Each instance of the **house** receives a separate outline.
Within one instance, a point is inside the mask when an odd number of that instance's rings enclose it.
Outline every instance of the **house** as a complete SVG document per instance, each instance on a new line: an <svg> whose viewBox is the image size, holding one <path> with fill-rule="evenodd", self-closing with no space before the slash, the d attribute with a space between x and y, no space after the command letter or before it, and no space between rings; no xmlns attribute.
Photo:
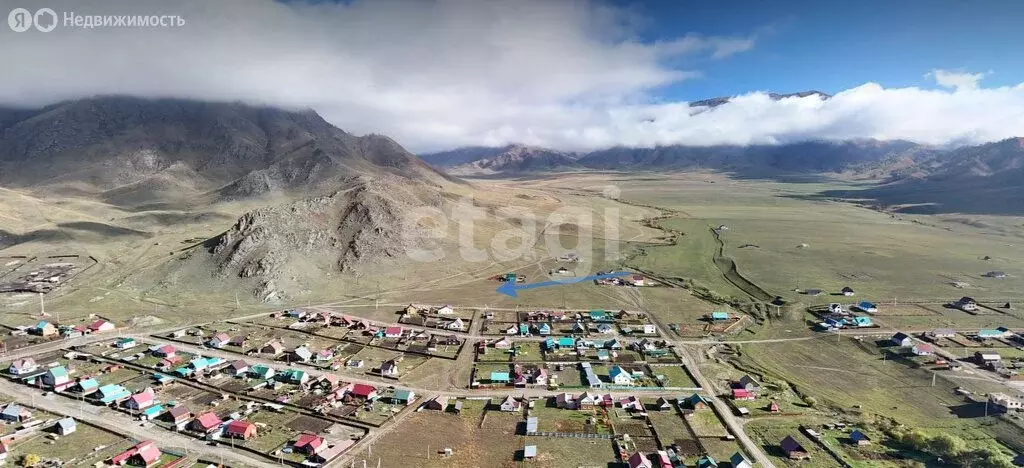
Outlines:
<svg viewBox="0 0 1024 468"><path fill-rule="evenodd" d="M313 359L317 362L328 362L334 359L335 355L333 349L329 348L325 348L317 352Z"/></svg>
<svg viewBox="0 0 1024 468"><path fill-rule="evenodd" d="M394 326L384 328L384 338L401 338L404 330L400 327Z"/></svg>
<svg viewBox="0 0 1024 468"><path fill-rule="evenodd" d="M978 310L978 304L976 300L970 297L966 297L966 296L959 299L955 304L955 306L965 311L971 312Z"/></svg>
<svg viewBox="0 0 1024 468"><path fill-rule="evenodd" d="M32 418L32 414L31 411L15 403L11 403L0 412L0 420L16 422L24 422Z"/></svg>
<svg viewBox="0 0 1024 468"><path fill-rule="evenodd" d="M859 429L854 429L850 435L850 439L854 444L859 445L870 445L871 441L869 437Z"/></svg>
<svg viewBox="0 0 1024 468"><path fill-rule="evenodd" d="M462 331L465 327L464 321L460 318L456 318L456 319L447 323L443 327L444 329L452 331Z"/></svg>
<svg viewBox="0 0 1024 468"><path fill-rule="evenodd" d="M46 373L42 375L41 379L43 384L52 388L57 388L65 385L70 382L70 378L68 370L62 366L59 366L48 369Z"/></svg>
<svg viewBox="0 0 1024 468"><path fill-rule="evenodd" d="M395 359L391 359L383 362L380 367L380 375L387 377L397 377L399 374L399 370L398 363Z"/></svg>
<svg viewBox="0 0 1024 468"><path fill-rule="evenodd" d="M866 301L862 301L857 306L861 311L870 313L874 313L878 312L877 304L870 302Z"/></svg>
<svg viewBox="0 0 1024 468"><path fill-rule="evenodd" d="M1024 400L1012 397L1004 393L990 393L988 399L989 403L999 412L1006 412L1010 410L1019 410L1024 409Z"/></svg>
<svg viewBox="0 0 1024 468"><path fill-rule="evenodd" d="M799 460L810 459L810 455L799 442L791 436L786 436L780 443L780 448L787 457L793 460Z"/></svg>
<svg viewBox="0 0 1024 468"><path fill-rule="evenodd" d="M617 339L612 339L604 342L603 347L606 349L615 350L619 350L623 349L622 343Z"/></svg>
<svg viewBox="0 0 1024 468"><path fill-rule="evenodd" d="M90 324L88 327L88 330L93 333L112 331L116 329L116 326L112 322L102 319L98 319Z"/></svg>
<svg viewBox="0 0 1024 468"><path fill-rule="evenodd" d="M571 337L562 337L557 340L557 347L560 349L569 349L574 348L576 344L576 340Z"/></svg>
<svg viewBox="0 0 1024 468"><path fill-rule="evenodd" d="M843 314L844 312L844 308L843 310L842 304L836 303L831 303L828 307L829 312L832 313L839 314Z"/></svg>
<svg viewBox="0 0 1024 468"><path fill-rule="evenodd" d="M208 412L199 415L193 419L189 427L193 431L208 434L219 428L222 422L220 418L214 412Z"/></svg>
<svg viewBox="0 0 1024 468"><path fill-rule="evenodd" d="M1001 357L998 353L992 352L976 352L975 357L976 361L982 364L1001 361Z"/></svg>
<svg viewBox="0 0 1024 468"><path fill-rule="evenodd" d="M599 321L603 321L607 319L607 311L599 309L595 309L590 311L588 315L590 320L595 322Z"/></svg>
<svg viewBox="0 0 1024 468"><path fill-rule="evenodd" d="M424 405L424 409L440 411L445 412L448 406L449 398L448 396L439 395L427 401Z"/></svg>
<svg viewBox="0 0 1024 468"><path fill-rule="evenodd" d="M853 319L853 324L858 327L869 327L873 326L873 322L871 317L863 316L854 316Z"/></svg>
<svg viewBox="0 0 1024 468"><path fill-rule="evenodd" d="M294 384L304 384L308 381L310 377L308 373L299 369L290 368L276 375L276 378L281 381Z"/></svg>
<svg viewBox="0 0 1024 468"><path fill-rule="evenodd" d="M228 372L232 375L237 376L243 376L249 372L250 367L245 361L241 360L235 360L230 363L227 367Z"/></svg>
<svg viewBox="0 0 1024 468"><path fill-rule="evenodd" d="M720 311L716 311L711 313L710 317L712 321L724 321L729 319L729 317L728 313Z"/></svg>
<svg viewBox="0 0 1024 468"><path fill-rule="evenodd" d="M168 344L157 347L152 353L153 356L163 358L171 358L176 356L176 348L172 345Z"/></svg>
<svg viewBox="0 0 1024 468"><path fill-rule="evenodd" d="M508 335L514 335L519 333L519 327L515 325L511 325L510 327L505 330L505 334Z"/></svg>
<svg viewBox="0 0 1024 468"><path fill-rule="evenodd" d="M612 326L608 324L604 323L597 326L597 332L603 334L607 334L612 332L613 330Z"/></svg>
<svg viewBox="0 0 1024 468"><path fill-rule="evenodd" d="M530 325L524 322L525 323L520 323L518 326L518 333L522 336L529 336L531 335L530 330Z"/></svg>
<svg viewBox="0 0 1024 468"><path fill-rule="evenodd" d="M9 454L10 448L9 443L6 441L0 441L0 464L4 464Z"/></svg>
<svg viewBox="0 0 1024 468"><path fill-rule="evenodd" d="M621 399L619 403L623 410L631 412L644 412L645 409L643 404L637 397L633 396L629 396Z"/></svg>
<svg viewBox="0 0 1024 468"><path fill-rule="evenodd" d="M562 409L576 409L576 405L575 396L567 393L561 393L555 396L555 401L556 407Z"/></svg>
<svg viewBox="0 0 1024 468"><path fill-rule="evenodd" d="M506 412L510 412L519 411L522 407L522 403L518 400L511 396L507 396L499 405L501 411Z"/></svg>
<svg viewBox="0 0 1024 468"><path fill-rule="evenodd" d="M600 401L600 397L594 395L587 392L583 392L576 400L576 410L593 410L597 405Z"/></svg>
<svg viewBox="0 0 1024 468"><path fill-rule="evenodd" d="M778 405L776 401L772 400L774 401L771 401L767 408L767 410L771 413L779 413L780 411L779 405Z"/></svg>
<svg viewBox="0 0 1024 468"><path fill-rule="evenodd" d="M139 415L141 419L146 420L153 420L157 418L161 414L165 411L163 405L154 405L156 406L151 406L142 411L140 415Z"/></svg>
<svg viewBox="0 0 1024 468"><path fill-rule="evenodd" d="M643 334L648 335L658 334L657 333L657 329L655 325L650 323L648 323L643 325Z"/></svg>
<svg viewBox="0 0 1024 468"><path fill-rule="evenodd" d="M37 371L39 367L32 357L20 359L14 360L8 368L8 372L13 375L25 375Z"/></svg>
<svg viewBox="0 0 1024 468"><path fill-rule="evenodd" d="M551 326L547 323L541 323L538 327L538 334L542 336L549 335L551 332Z"/></svg>
<svg viewBox="0 0 1024 468"><path fill-rule="evenodd" d="M588 328L581 322L580 321L576 321L573 325L572 330L573 333L582 334L584 334L588 332Z"/></svg>
<svg viewBox="0 0 1024 468"><path fill-rule="evenodd" d="M811 296L817 296L822 295L824 291L820 289L814 288L810 288L812 289L807 289L805 290L805 294Z"/></svg>
<svg viewBox="0 0 1024 468"><path fill-rule="evenodd" d="M934 339L947 338L952 338L956 336L956 331L950 328L938 328L929 333L929 336Z"/></svg>
<svg viewBox="0 0 1024 468"><path fill-rule="evenodd" d="M651 461L641 452L635 452L628 460L628 464L629 468L653 468Z"/></svg>
<svg viewBox="0 0 1024 468"><path fill-rule="evenodd" d="M33 334L45 337L56 335L58 331L57 327L47 321L40 321L29 331Z"/></svg>
<svg viewBox="0 0 1024 468"><path fill-rule="evenodd" d="M735 452L730 458L730 462L733 468L752 468L753 466L751 462L740 452Z"/></svg>
<svg viewBox="0 0 1024 468"><path fill-rule="evenodd" d="M274 377L276 371L272 368L268 366L261 364L257 364L250 367L248 373L256 378L264 379L268 380Z"/></svg>
<svg viewBox="0 0 1024 468"><path fill-rule="evenodd" d="M588 362L584 362L579 365L584 372L586 383L590 388L601 388L603 385L603 383L593 370L593 368Z"/></svg>
<svg viewBox="0 0 1024 468"><path fill-rule="evenodd" d="M58 420L53 427L55 433L61 436L65 436L69 435L73 433L77 430L77 423L72 417L69 417Z"/></svg>
<svg viewBox="0 0 1024 468"><path fill-rule="evenodd" d="M597 356L598 360L602 361L606 361L610 360L611 357L609 351L605 349L599 349L597 352Z"/></svg>
<svg viewBox="0 0 1024 468"><path fill-rule="evenodd" d="M450 315L454 314L454 310L452 306L448 305L443 306L436 309L435 313L439 315Z"/></svg>
<svg viewBox="0 0 1024 468"><path fill-rule="evenodd" d="M172 423L180 430L192 417L192 413L184 406L175 406L165 413L164 414L164 419Z"/></svg>
<svg viewBox="0 0 1024 468"><path fill-rule="evenodd" d="M135 347L137 343L135 339L130 337L122 337L116 341L114 346L119 349L127 349Z"/></svg>
<svg viewBox="0 0 1024 468"><path fill-rule="evenodd" d="M660 397L656 400L655 407L660 411L666 411L671 409L672 407L668 400L664 397Z"/></svg>
<svg viewBox="0 0 1024 468"><path fill-rule="evenodd" d="M893 345L903 347L909 347L913 345L913 340L906 334L902 332L899 332L892 336L890 340Z"/></svg>
<svg viewBox="0 0 1024 468"><path fill-rule="evenodd" d="M307 346L303 345L296 348L292 351L291 356L293 359L299 362L308 362L313 358L313 353Z"/></svg>
<svg viewBox="0 0 1024 468"><path fill-rule="evenodd" d="M292 445L293 451L305 454L308 456L314 455L320 452L325 446L323 438L311 433L302 433Z"/></svg>
<svg viewBox="0 0 1024 468"><path fill-rule="evenodd" d="M224 434L229 437L247 440L257 435L257 427L253 422L242 420L235 420L228 424L225 429Z"/></svg>
<svg viewBox="0 0 1024 468"><path fill-rule="evenodd" d="M718 468L718 463L712 457L705 455L698 459L696 466L696 468Z"/></svg>
<svg viewBox="0 0 1024 468"><path fill-rule="evenodd" d="M112 403L117 403L131 397L131 393L127 389L120 385L114 384L109 384L99 388L96 393L100 402L105 405L109 405Z"/></svg>
<svg viewBox="0 0 1024 468"><path fill-rule="evenodd" d="M851 287L847 286L842 288L841 292L843 296L848 296L846 297L854 296L855 292Z"/></svg>
<svg viewBox="0 0 1024 468"><path fill-rule="evenodd" d="M734 384L735 388L741 388L747 390L748 392L755 393L759 392L761 389L758 383L749 375L745 375L741 378Z"/></svg>
<svg viewBox="0 0 1024 468"><path fill-rule="evenodd" d="M127 464L137 466L149 466L154 464L161 458L161 452L153 440L146 440L121 453L111 458L108 463L112 465L123 465Z"/></svg>
<svg viewBox="0 0 1024 468"><path fill-rule="evenodd" d="M495 349L499 349L506 350L511 349L513 345L513 341L507 337L504 337L494 342L493 346Z"/></svg>
<svg viewBox="0 0 1024 468"><path fill-rule="evenodd" d="M523 451L523 460L532 460L536 458L537 454L537 445L525 445Z"/></svg>
<svg viewBox="0 0 1024 468"><path fill-rule="evenodd" d="M367 400L371 400L377 396L377 392L376 388L370 385L362 384L354 384L351 389L349 393L353 397Z"/></svg>
<svg viewBox="0 0 1024 468"><path fill-rule="evenodd" d="M696 393L688 397L681 400L680 405L687 409L696 410L704 409L710 407L710 402L703 396Z"/></svg>
<svg viewBox="0 0 1024 468"><path fill-rule="evenodd" d="M932 355L936 352L933 346L929 344L919 344L921 343L913 345L912 350L913 354L920 356L927 356Z"/></svg>
<svg viewBox="0 0 1024 468"><path fill-rule="evenodd" d="M489 381L492 383L499 383L506 384L511 383L511 378L509 372L499 372L491 371Z"/></svg>
<svg viewBox="0 0 1024 468"><path fill-rule="evenodd" d="M633 385L634 381L632 375L620 366L614 366L609 372L609 377L614 385Z"/></svg>
<svg viewBox="0 0 1024 468"><path fill-rule="evenodd" d="M95 391L99 388L99 382L94 378L87 378L83 379L80 379L78 383L78 389L81 394L89 394Z"/></svg>
<svg viewBox="0 0 1024 468"><path fill-rule="evenodd" d="M536 434L538 430L538 418L534 416L532 417L528 417L526 423L526 435Z"/></svg>
<svg viewBox="0 0 1024 468"><path fill-rule="evenodd" d="M262 354L277 356L283 353L285 348L281 342L277 340L272 340L264 345L259 349L259 353Z"/></svg>
<svg viewBox="0 0 1024 468"><path fill-rule="evenodd" d="M634 286L641 287L647 284L646 278L642 275L631 275L629 279L630 283Z"/></svg>
<svg viewBox="0 0 1024 468"><path fill-rule="evenodd" d="M995 329L980 329L976 337L984 339L992 339L1005 338L1011 335L1012 333L1010 330L1004 327L1000 327Z"/></svg>
<svg viewBox="0 0 1024 468"><path fill-rule="evenodd" d="M134 411L139 411L149 407L155 403L154 393L146 391L142 391L131 396L124 404L127 409Z"/></svg>
<svg viewBox="0 0 1024 468"><path fill-rule="evenodd" d="M753 400L757 397L753 393L745 389L741 388L733 388L732 391L732 396L733 400Z"/></svg>

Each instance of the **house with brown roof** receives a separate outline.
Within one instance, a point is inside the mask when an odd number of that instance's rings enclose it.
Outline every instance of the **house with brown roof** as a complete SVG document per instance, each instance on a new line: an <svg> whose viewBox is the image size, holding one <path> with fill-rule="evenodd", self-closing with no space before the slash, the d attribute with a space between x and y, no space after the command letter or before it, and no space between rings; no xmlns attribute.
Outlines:
<svg viewBox="0 0 1024 468"><path fill-rule="evenodd" d="M424 409L430 410L441 411L443 412L446 411L449 401L449 396L440 395L427 401L424 405Z"/></svg>
<svg viewBox="0 0 1024 468"><path fill-rule="evenodd" d="M803 460L810 459L810 455L807 451L796 439L791 436L786 436L780 443L780 448L786 456L792 460Z"/></svg>
<svg viewBox="0 0 1024 468"><path fill-rule="evenodd" d="M179 430L185 426L192 417L192 413L186 407L178 405L171 408L162 415L163 419L174 424Z"/></svg>

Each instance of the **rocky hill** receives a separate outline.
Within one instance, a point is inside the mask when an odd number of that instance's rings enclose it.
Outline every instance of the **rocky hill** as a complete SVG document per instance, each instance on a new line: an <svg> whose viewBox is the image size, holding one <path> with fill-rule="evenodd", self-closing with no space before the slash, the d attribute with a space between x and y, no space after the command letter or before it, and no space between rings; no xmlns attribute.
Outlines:
<svg viewBox="0 0 1024 468"><path fill-rule="evenodd" d="M505 172L516 173L574 169L579 167L575 162L576 154L522 145L510 145L487 152L481 152L478 159L450 167L447 171L452 174L461 175L498 173Z"/></svg>
<svg viewBox="0 0 1024 468"><path fill-rule="evenodd" d="M204 192L227 197L249 197L275 192L294 194L328 191L341 180L357 175L397 175L428 183L441 184L450 181L386 136L354 136L331 125L311 110L294 111L234 103L217 103L172 99L143 99L127 97L104 97L65 102L33 110L0 109L0 186L45 189L49 191L93 195L112 203L131 205L151 203L168 196L173 199Z"/></svg>

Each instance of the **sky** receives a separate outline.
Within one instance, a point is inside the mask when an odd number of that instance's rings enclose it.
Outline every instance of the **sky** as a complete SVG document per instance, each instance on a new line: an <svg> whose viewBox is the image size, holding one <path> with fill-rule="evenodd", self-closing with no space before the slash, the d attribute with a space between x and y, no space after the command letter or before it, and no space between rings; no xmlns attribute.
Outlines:
<svg viewBox="0 0 1024 468"><path fill-rule="evenodd" d="M416 153L466 146L520 143L577 151L617 146L774 144L813 139L903 139L934 145L978 144L1024 134L1024 60L1019 59L1024 30L1016 24L1024 13L1024 2L1008 0L977 2L938 0L872 2L781 0L723 1L515 0L349 0L345 2L244 0L122 0L23 2L0 0L0 13L19 7L51 7L60 19L54 30L17 32L0 24L0 56L9 63L0 74L0 105L24 107L104 94L189 98L313 109L347 132L386 134ZM172 15L184 18L182 27L77 27L62 20L70 15ZM826 101L816 97L771 100L765 92L786 93L813 89L835 95ZM712 109L692 107L687 102L719 96L736 96L728 104Z"/></svg>

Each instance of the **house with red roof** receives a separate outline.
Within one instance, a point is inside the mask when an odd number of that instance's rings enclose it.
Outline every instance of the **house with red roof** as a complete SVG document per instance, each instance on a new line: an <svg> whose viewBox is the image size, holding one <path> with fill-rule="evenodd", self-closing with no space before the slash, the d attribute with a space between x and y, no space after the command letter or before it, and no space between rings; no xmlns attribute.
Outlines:
<svg viewBox="0 0 1024 468"><path fill-rule="evenodd" d="M629 468L653 468L651 461L641 452L635 452L628 460Z"/></svg>
<svg viewBox="0 0 1024 468"><path fill-rule="evenodd" d="M153 440L146 440L121 453L113 457L109 460L109 464L122 466L128 464L138 466L150 466L156 463L161 457L161 452Z"/></svg>
<svg viewBox="0 0 1024 468"><path fill-rule="evenodd" d="M111 331L116 329L116 327L111 321L100 319L95 321L88 326L88 330L94 333L101 332Z"/></svg>
<svg viewBox="0 0 1024 468"><path fill-rule="evenodd" d="M227 345L231 340L230 336L226 333L221 332L215 334L208 340L206 342L207 345L214 348L221 348Z"/></svg>
<svg viewBox="0 0 1024 468"><path fill-rule="evenodd" d="M176 353L176 349L173 345L167 344L160 347L153 351L152 355L156 357L167 358L171 358L175 357Z"/></svg>
<svg viewBox="0 0 1024 468"><path fill-rule="evenodd" d="M402 327L394 326L386 327L384 331L384 336L387 338L401 338L403 331Z"/></svg>
<svg viewBox="0 0 1024 468"><path fill-rule="evenodd" d="M222 422L220 418L214 412L206 412L194 418L190 425L190 429L194 431L208 434L219 428Z"/></svg>
<svg viewBox="0 0 1024 468"><path fill-rule="evenodd" d="M756 399L755 394L745 389L739 388L733 388L732 391L732 396L734 400L752 400Z"/></svg>
<svg viewBox="0 0 1024 468"><path fill-rule="evenodd" d="M349 394L356 398L371 399L377 396L377 392L376 388L370 385L362 384L354 384L350 390Z"/></svg>
<svg viewBox="0 0 1024 468"><path fill-rule="evenodd" d="M127 409L137 411L150 407L155 403L154 393L150 391L142 391L131 396L124 404Z"/></svg>
<svg viewBox="0 0 1024 468"><path fill-rule="evenodd" d="M302 433L293 444L293 451L305 454L308 456L316 455L325 446L323 438L311 433Z"/></svg>
<svg viewBox="0 0 1024 468"><path fill-rule="evenodd" d="M225 430L225 435L235 438L245 439L249 439L257 435L257 428L255 424L249 421L241 420L235 420L228 424Z"/></svg>

